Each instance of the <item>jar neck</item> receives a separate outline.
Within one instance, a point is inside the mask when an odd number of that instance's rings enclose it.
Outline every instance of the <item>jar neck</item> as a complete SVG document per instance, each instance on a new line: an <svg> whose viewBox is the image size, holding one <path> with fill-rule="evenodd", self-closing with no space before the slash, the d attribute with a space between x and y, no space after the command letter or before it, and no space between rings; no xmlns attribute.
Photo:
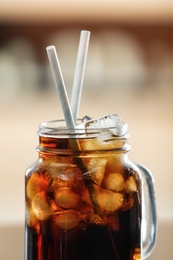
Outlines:
<svg viewBox="0 0 173 260"><path fill-rule="evenodd" d="M112 153L123 154L127 153L130 149L130 147L127 143L128 138L127 129L127 124L120 121L118 125L112 127L106 127L96 128L96 126L90 128L90 124L80 127L80 123L77 124L75 129L73 128L70 129L65 126L65 122L62 120L58 121L53 121L43 122L39 127L39 146L36 148L40 156L61 156L68 155L79 156L83 155L87 156L90 154L95 155ZM81 121L83 125L83 121Z"/></svg>
<svg viewBox="0 0 173 260"><path fill-rule="evenodd" d="M82 157L80 156L87 157L94 156L96 157L106 155L110 156L110 154L117 154L121 155L121 157L126 154L131 148L127 143L127 136L125 137L120 138L116 138L109 140L99 140L96 138L68 139L70 138L55 138L44 136L39 136L39 146L37 146L37 150L39 154L39 157L43 158L54 157L67 156Z"/></svg>

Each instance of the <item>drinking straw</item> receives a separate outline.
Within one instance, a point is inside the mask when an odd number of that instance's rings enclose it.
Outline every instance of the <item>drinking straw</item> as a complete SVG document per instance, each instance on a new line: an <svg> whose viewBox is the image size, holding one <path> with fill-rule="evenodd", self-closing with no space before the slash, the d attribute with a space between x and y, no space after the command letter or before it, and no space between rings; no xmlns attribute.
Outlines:
<svg viewBox="0 0 173 260"><path fill-rule="evenodd" d="M55 84L58 94L61 104L65 119L67 126L67 128L75 128L75 125L74 120L69 102L65 85L62 74L58 58L56 51L55 46L51 45L46 48L50 64L54 80Z"/></svg>
<svg viewBox="0 0 173 260"><path fill-rule="evenodd" d="M81 97L83 83L84 75L85 68L88 50L90 36L90 32L88 31L82 30L80 35L80 39L79 43L78 52L75 70L73 85L71 100L71 108L74 120L75 123L76 121L78 114Z"/></svg>
<svg viewBox="0 0 173 260"><path fill-rule="evenodd" d="M75 125L73 116L69 102L67 94L66 89L61 70L58 58L56 51L55 46L49 46L46 48L51 68L53 76L57 90L60 100L64 115L67 126L67 128L71 128L75 129ZM84 176L84 174L87 176L85 176L84 180L85 184L88 189L91 201L92 201L93 205L95 205L95 209L96 213L98 209L98 204L96 196L94 194L94 188L90 181L89 175L87 175L86 174L88 171L83 159L79 158L78 157L77 162L77 163L82 170ZM78 141L75 137L74 139L69 139L70 144L72 148L72 149L80 151L80 146Z"/></svg>

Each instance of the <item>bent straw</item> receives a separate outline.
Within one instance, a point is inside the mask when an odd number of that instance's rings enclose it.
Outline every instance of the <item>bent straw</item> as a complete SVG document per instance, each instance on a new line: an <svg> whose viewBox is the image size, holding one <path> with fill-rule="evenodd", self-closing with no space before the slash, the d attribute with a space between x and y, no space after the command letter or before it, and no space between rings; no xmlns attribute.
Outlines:
<svg viewBox="0 0 173 260"><path fill-rule="evenodd" d="M81 31L77 58L75 71L73 85L71 100L71 108L74 120L75 123L78 115L78 114L81 97L83 83L84 75L85 68L88 50L90 36L90 32L88 31L82 30L84 31Z"/></svg>

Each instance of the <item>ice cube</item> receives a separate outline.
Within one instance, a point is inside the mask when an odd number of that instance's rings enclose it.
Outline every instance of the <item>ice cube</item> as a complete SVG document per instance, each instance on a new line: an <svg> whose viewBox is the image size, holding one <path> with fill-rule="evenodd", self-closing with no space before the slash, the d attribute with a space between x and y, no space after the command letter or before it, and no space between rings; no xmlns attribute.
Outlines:
<svg viewBox="0 0 173 260"><path fill-rule="evenodd" d="M101 212L108 213L112 213L119 209L120 209L123 204L123 194L121 193L114 192L110 190L101 188L99 186L95 185L93 185L93 192L92 196L95 197L95 201L97 202L97 205L93 205L91 201L89 192L86 188L82 194L82 200L86 202L89 206L90 205L94 207L97 206L97 207L100 211Z"/></svg>
<svg viewBox="0 0 173 260"><path fill-rule="evenodd" d="M108 158L108 159L106 167L106 172L118 172L122 174L123 174L123 167L121 157L122 155L117 153L116 156L115 156Z"/></svg>
<svg viewBox="0 0 173 260"><path fill-rule="evenodd" d="M26 191L27 197L30 199L32 199L37 193L42 191L46 191L48 190L49 182L46 176L43 176L37 173L33 173L35 174L32 174L27 184Z"/></svg>
<svg viewBox="0 0 173 260"><path fill-rule="evenodd" d="M92 158L90 159L86 159L85 161L87 168L88 172L86 174L90 176L88 177L96 184L100 186L104 177L106 164L107 163L107 159L105 158ZM84 176L85 177L85 173Z"/></svg>
<svg viewBox="0 0 173 260"><path fill-rule="evenodd" d="M81 221L80 213L78 211L74 210L66 210L59 213L53 215L53 220L56 225L61 229L66 230L64 231L70 230L78 226L78 225Z"/></svg>
<svg viewBox="0 0 173 260"><path fill-rule="evenodd" d="M55 200L50 200L50 210L51 214L52 214L56 212L59 212L65 209L60 208L54 201Z"/></svg>
<svg viewBox="0 0 173 260"><path fill-rule="evenodd" d="M75 180L75 175L74 170L73 172L71 168L63 167L62 169L58 169L57 173L56 174L53 179L53 184L51 184L55 187L53 188L64 187L72 187Z"/></svg>
<svg viewBox="0 0 173 260"><path fill-rule="evenodd" d="M79 194L76 193L71 190L70 188L66 187L62 187L58 189L57 188L55 195L54 194L55 198L55 202L58 206L62 208L69 209L75 208L79 205L80 201L80 197Z"/></svg>
<svg viewBox="0 0 173 260"><path fill-rule="evenodd" d="M123 145L124 145L124 140L121 140L121 142L116 140L117 136L121 136L126 134L127 132L127 124L121 121L120 117L116 114L111 114L113 115L108 115L98 118L93 119L83 123L81 123L77 126L78 130L82 129L82 130L85 135L83 136L88 138L84 139L80 139L80 146L82 150L93 150L100 149L98 150L111 149L116 147L118 148Z"/></svg>
<svg viewBox="0 0 173 260"><path fill-rule="evenodd" d="M49 202L45 193L46 192L40 192L36 194L32 200L32 206L34 213L39 220L43 221L49 218L50 214L51 214Z"/></svg>
<svg viewBox="0 0 173 260"><path fill-rule="evenodd" d="M82 173L80 169L75 167L70 167L65 166L61 167L58 167L56 170L56 175L55 172L52 178L52 181L50 189L52 191L55 193L58 188L65 187L72 188L73 190L80 191L84 185L83 180Z"/></svg>
<svg viewBox="0 0 173 260"><path fill-rule="evenodd" d="M26 221L28 226L33 228L37 227L36 226L39 222L33 210L32 205L28 205L27 208L27 213L26 217L27 215Z"/></svg>
<svg viewBox="0 0 173 260"><path fill-rule="evenodd" d="M112 190L116 192L122 192L124 190L125 184L124 179L122 175L123 174L118 173L110 172L112 173L107 173L104 180L103 186L107 189Z"/></svg>
<svg viewBox="0 0 173 260"><path fill-rule="evenodd" d="M86 122L92 119L92 117L86 115L86 116L83 117L81 121L84 122Z"/></svg>
<svg viewBox="0 0 173 260"><path fill-rule="evenodd" d="M134 176L131 176L127 179L126 184L126 192L128 193L132 193L137 191L137 184L135 180Z"/></svg>
<svg viewBox="0 0 173 260"><path fill-rule="evenodd" d="M103 139L99 137L99 140L98 138L88 139L90 138L82 139L80 141L80 147L82 150L86 150L90 151L95 150L101 150L102 148L102 151L105 147L105 144L108 150L108 144L103 142Z"/></svg>
<svg viewBox="0 0 173 260"><path fill-rule="evenodd" d="M110 190L106 189L103 189L99 187L96 190L96 195L98 202L99 208L101 212L110 213L112 213L120 209L123 204L123 194L121 193L114 192Z"/></svg>
<svg viewBox="0 0 173 260"><path fill-rule="evenodd" d="M123 122L121 120L118 114L110 114L108 115L107 115L93 119L90 120L84 123L86 129L100 129L109 128L109 130L112 134L116 136L117 135L124 135L127 131L127 124L126 124Z"/></svg>
<svg viewBox="0 0 173 260"><path fill-rule="evenodd" d="M86 223L91 224L101 225L105 225L105 222L102 217L96 214L95 215L94 208L90 206L85 203L83 203L80 208L80 213L81 219L85 221Z"/></svg>

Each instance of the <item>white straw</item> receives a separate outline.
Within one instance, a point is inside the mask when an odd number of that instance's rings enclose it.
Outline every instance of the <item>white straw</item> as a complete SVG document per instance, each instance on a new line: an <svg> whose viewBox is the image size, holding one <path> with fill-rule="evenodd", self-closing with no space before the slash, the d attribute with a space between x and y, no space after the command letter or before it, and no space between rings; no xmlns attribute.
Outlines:
<svg viewBox="0 0 173 260"><path fill-rule="evenodd" d="M81 97L83 82L85 67L87 57L89 42L90 36L90 32L88 31L83 31L85 30L81 31L77 58L75 71L73 85L71 100L71 108L74 120L75 123L76 121L76 119L78 115L79 108Z"/></svg>
<svg viewBox="0 0 173 260"><path fill-rule="evenodd" d="M46 48L50 64L54 80L60 100L62 108L67 126L67 128L75 128L75 125L74 120L69 102L67 94L65 85L62 74L58 58L56 51L55 46L49 46Z"/></svg>

